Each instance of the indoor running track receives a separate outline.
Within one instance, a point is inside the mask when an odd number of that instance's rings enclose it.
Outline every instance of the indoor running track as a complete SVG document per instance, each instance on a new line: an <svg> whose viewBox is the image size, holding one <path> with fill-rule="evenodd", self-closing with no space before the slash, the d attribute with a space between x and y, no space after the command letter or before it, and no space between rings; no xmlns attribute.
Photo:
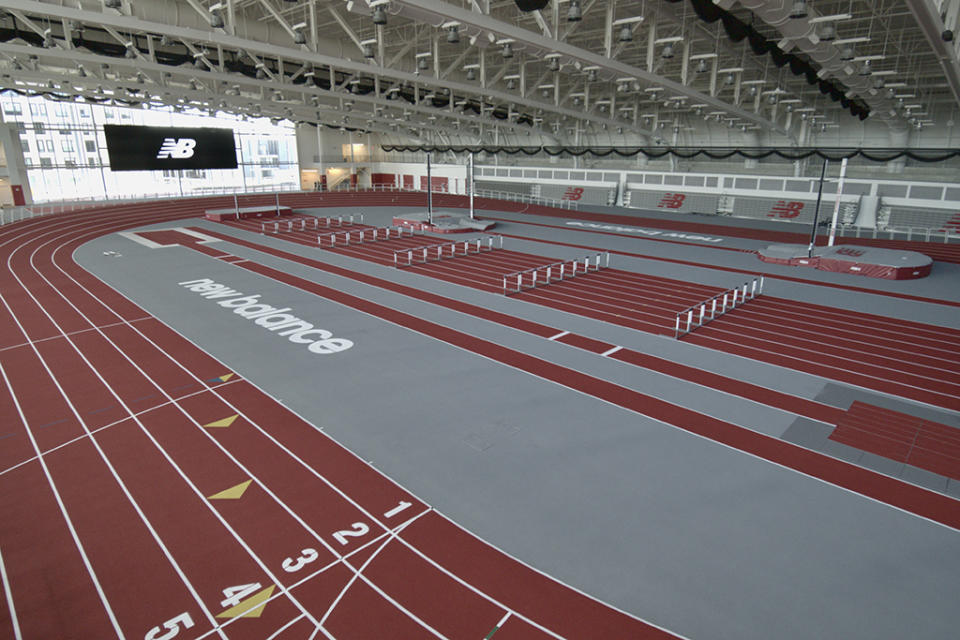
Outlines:
<svg viewBox="0 0 960 640"><path fill-rule="evenodd" d="M7 262L0 281L0 403L7 419L0 429L0 572L5 596L0 602L0 638L327 638L428 637L448 638L673 637L667 633L564 586L495 550L455 525L78 266L71 253L89 239L140 225L195 216L208 202L129 205L8 225L0 231L0 256Z"/></svg>

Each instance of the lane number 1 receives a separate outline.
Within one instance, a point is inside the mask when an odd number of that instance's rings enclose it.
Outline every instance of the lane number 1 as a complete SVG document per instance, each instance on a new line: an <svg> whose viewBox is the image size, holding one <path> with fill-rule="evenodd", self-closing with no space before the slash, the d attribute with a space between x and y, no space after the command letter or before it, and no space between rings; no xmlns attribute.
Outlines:
<svg viewBox="0 0 960 640"><path fill-rule="evenodd" d="M398 506L391 509L383 514L385 518L390 518L400 513L411 506L413 505L409 502L401 501Z"/></svg>

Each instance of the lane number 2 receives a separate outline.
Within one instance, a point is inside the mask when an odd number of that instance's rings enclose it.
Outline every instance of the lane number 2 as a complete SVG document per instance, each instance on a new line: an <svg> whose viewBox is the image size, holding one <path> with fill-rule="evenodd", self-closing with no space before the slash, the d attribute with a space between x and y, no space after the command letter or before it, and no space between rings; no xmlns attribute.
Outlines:
<svg viewBox="0 0 960 640"><path fill-rule="evenodd" d="M184 612L164 622L161 626L157 626L148 631L144 636L144 640L170 640L178 635L181 629L188 629L194 626L192 618L188 612ZM163 629L168 629L164 634Z"/></svg>
<svg viewBox="0 0 960 640"><path fill-rule="evenodd" d="M352 524L350 529L341 530L333 533L333 537L342 545L348 545L347 537L360 537L369 532L369 526L362 522L357 522Z"/></svg>

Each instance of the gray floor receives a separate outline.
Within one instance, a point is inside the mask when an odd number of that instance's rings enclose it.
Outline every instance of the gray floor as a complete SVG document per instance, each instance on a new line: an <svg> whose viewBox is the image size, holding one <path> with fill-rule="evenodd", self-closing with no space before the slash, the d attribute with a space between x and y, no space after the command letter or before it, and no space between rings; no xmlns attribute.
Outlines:
<svg viewBox="0 0 960 640"><path fill-rule="evenodd" d="M77 249L77 261L116 288L470 530L545 572L642 618L692 638L955 638L960 619L955 596L960 569L960 536L952 530L411 331L182 248L150 249L111 235ZM824 428L820 423L798 425L796 416L617 363L595 355L225 243L218 247L496 342L778 437ZM601 339L840 406L876 396L812 376L711 352L700 348L305 247L256 237L275 246ZM275 306L290 307L300 317L356 343L352 350L319 357L176 285L178 281L208 277ZM904 312L904 301L777 281L776 294L954 326L958 316L919 302ZM516 225L508 232L559 240L736 266L747 254ZM650 260L635 259L618 267L725 286L732 274ZM530 242L510 247L564 258L561 246ZM390 212L370 210L367 223L386 223ZM121 259L102 255L106 250L120 251ZM946 292L946 282L928 286Z"/></svg>

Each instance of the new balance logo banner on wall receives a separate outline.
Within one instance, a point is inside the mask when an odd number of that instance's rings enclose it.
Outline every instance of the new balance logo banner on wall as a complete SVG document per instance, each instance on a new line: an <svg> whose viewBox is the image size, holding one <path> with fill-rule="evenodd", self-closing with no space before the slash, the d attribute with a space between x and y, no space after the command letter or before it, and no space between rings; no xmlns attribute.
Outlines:
<svg viewBox="0 0 960 640"><path fill-rule="evenodd" d="M115 125L104 125L104 129L111 170L116 171L164 170L185 169L237 169L237 155L233 129L210 128L158 127Z"/></svg>

